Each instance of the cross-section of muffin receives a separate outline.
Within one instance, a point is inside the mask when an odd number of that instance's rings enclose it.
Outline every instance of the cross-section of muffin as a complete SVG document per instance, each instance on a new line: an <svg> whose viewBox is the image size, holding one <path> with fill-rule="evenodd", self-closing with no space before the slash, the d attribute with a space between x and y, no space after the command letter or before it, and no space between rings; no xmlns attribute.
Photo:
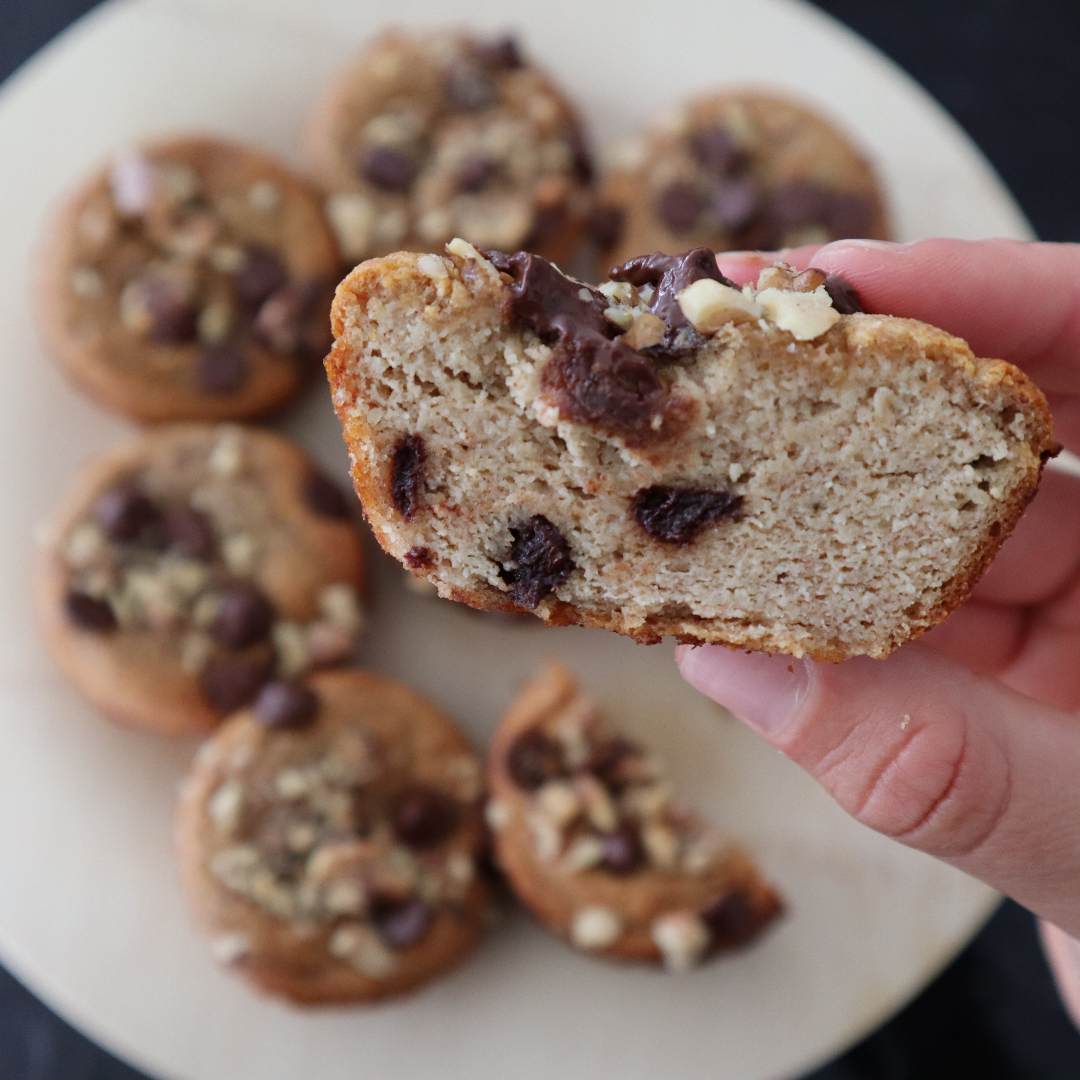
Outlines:
<svg viewBox="0 0 1080 1080"><path fill-rule="evenodd" d="M652 643L665 636L837 660L861 654L880 657L941 621L970 591L1036 491L1043 460L1055 451L1046 399L1024 374L1004 362L975 358L965 342L918 321L863 313L852 289L819 271L772 267L744 290L722 277L710 250L632 259L598 289L569 278L535 255L487 255L455 240L445 256L399 254L363 263L339 287L332 318L337 342L326 364L367 518L386 550L448 595L478 607L533 611L548 623L600 626Z"/></svg>

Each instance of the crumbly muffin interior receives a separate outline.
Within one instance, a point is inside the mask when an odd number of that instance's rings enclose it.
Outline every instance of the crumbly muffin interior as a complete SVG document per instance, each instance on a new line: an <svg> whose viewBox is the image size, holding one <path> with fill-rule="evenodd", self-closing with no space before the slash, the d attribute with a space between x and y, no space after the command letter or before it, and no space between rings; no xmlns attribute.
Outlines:
<svg viewBox="0 0 1080 1080"><path fill-rule="evenodd" d="M1009 365L976 359L962 341L917 321L835 311L820 284L812 303L782 275L742 293L747 315L694 335L675 362L655 363L666 404L631 428L582 420L553 394L547 372L560 353L508 312L508 277L463 245L452 258L396 256L362 265L338 292L335 329L339 340L328 364L365 508L386 549L451 595L479 605L531 607L547 621L604 625L647 641L666 635L836 659L863 653L878 657L937 622L969 589L1033 492L1051 438L1042 396ZM611 306L606 318L628 325L624 338L650 342L650 291L619 283L581 293ZM556 569L529 595L513 578L538 547ZM406 439L412 439L412 497L406 508L393 491ZM825 310L828 329L807 339L806 316ZM536 520L552 524L573 567L563 575L557 541ZM712 511L687 504L687 493L712 497Z"/></svg>

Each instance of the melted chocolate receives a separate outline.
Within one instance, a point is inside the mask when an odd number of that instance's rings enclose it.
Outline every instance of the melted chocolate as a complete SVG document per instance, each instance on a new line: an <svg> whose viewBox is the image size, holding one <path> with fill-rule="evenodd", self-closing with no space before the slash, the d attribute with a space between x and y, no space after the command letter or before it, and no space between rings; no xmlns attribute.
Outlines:
<svg viewBox="0 0 1080 1080"><path fill-rule="evenodd" d="M625 281L637 287L651 285L655 289L650 305L652 312L664 320L667 329L662 343L647 352L658 357L676 358L679 353L698 346L702 340L689 324L678 303L676 296L695 281L707 278L735 288L739 287L719 272L714 253L706 247L697 247L677 256L668 256L661 253L637 257L611 269L608 274L612 280Z"/></svg>

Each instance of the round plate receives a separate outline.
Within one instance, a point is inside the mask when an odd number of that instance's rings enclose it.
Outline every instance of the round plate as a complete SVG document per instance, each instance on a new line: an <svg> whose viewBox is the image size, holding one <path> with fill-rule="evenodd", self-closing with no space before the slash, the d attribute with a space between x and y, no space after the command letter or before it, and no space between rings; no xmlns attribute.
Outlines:
<svg viewBox="0 0 1080 1080"><path fill-rule="evenodd" d="M481 746L518 685L548 653L564 658L620 722L658 744L687 795L757 854L788 900L787 916L758 946L682 978L606 965L574 954L517 915L505 920L465 968L409 999L369 1010L301 1012L258 998L212 963L187 919L171 863L170 821L176 788L195 747L117 730L95 716L57 676L35 638L26 576L36 527L81 461L129 430L70 390L43 353L30 316L31 261L46 216L58 197L110 149L142 134L202 128L250 140L298 163L302 123L323 82L363 39L390 21L417 26L461 23L492 31L513 28L580 102L602 151L641 122L698 90L729 81L786 87L823 107L856 134L877 161L890 193L898 235L1030 236L1028 226L998 179L957 126L916 85L859 39L814 10L786 0L690 0L667 8L650 0L584 4L577 0L411 0L128 0L97 8L13 78L0 95L0 417L0 872L0 952L21 978L88 1033L151 1073L186 1080L515 1078L763 1080L798 1073L848 1046L904 1004L962 947L996 903L986 887L854 824L801 772L680 681L666 647L644 648L605 632L498 621L404 590L401 570L373 550L374 589L363 663L413 684L457 717ZM322 385L292 410L282 424L344 478L346 455Z"/></svg>

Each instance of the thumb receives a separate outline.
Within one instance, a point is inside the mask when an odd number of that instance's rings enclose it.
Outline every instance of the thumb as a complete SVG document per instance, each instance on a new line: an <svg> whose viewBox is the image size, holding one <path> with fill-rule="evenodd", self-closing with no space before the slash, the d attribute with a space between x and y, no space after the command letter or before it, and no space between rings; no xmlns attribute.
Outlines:
<svg viewBox="0 0 1080 1080"><path fill-rule="evenodd" d="M1076 716L1022 696L989 677L977 676L928 647L916 644L904 647L885 660L858 658L834 665L780 655L744 654L718 646L680 647L676 656L683 678L737 716L816 778L850 814L866 825L905 844L938 857L999 889L1077 938L1080 934L1080 724Z"/></svg>

